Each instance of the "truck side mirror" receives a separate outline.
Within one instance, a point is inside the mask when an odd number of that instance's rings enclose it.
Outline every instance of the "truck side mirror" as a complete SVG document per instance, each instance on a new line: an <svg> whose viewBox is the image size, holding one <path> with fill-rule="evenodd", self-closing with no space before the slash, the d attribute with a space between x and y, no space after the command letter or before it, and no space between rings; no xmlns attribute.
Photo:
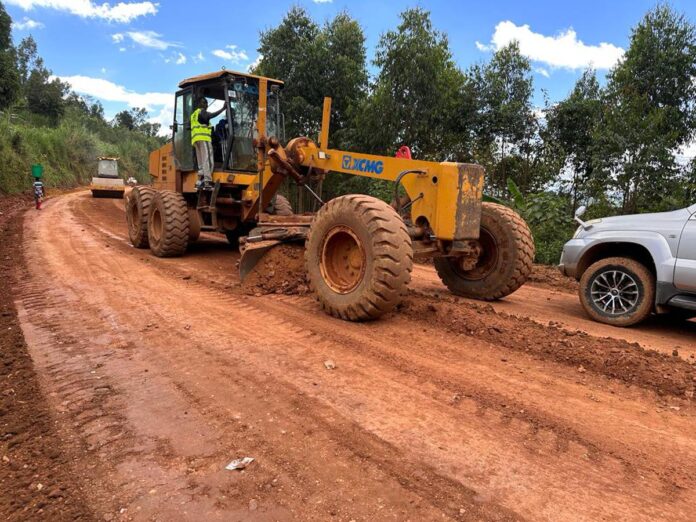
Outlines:
<svg viewBox="0 0 696 522"><path fill-rule="evenodd" d="M589 230L592 226L592 225L585 222L580 218L585 214L587 208L585 205L581 205L576 211L574 216L574 220L580 224L585 230Z"/></svg>
<svg viewBox="0 0 696 522"><path fill-rule="evenodd" d="M170 128L175 134L178 130L178 124L175 120L172 125L171 124Z"/></svg>

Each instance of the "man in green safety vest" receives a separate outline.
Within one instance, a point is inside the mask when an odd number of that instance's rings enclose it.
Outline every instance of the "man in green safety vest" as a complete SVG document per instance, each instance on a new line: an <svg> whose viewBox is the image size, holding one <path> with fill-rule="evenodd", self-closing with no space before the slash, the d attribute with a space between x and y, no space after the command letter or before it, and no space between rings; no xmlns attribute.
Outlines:
<svg viewBox="0 0 696 522"><path fill-rule="evenodd" d="M212 128L209 122L225 110L225 106L212 113L207 112L208 103L205 97L201 97L198 102L198 107L191 115L191 141L196 153L198 168L199 180L197 184L197 188L209 189L212 188L212 177L214 157L213 158L212 135Z"/></svg>

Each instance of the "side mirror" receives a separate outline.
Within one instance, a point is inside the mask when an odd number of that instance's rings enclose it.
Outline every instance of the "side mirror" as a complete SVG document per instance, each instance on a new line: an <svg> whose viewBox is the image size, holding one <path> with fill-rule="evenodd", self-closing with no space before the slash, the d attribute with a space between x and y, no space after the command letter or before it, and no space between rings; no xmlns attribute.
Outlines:
<svg viewBox="0 0 696 522"><path fill-rule="evenodd" d="M171 124L170 128L175 134L178 130L178 124L175 120L172 125Z"/></svg>
<svg viewBox="0 0 696 522"><path fill-rule="evenodd" d="M578 222L583 228L583 229L588 230L593 227L592 226L592 225L585 222L580 218L586 213L587 207L588 206L582 205L576 211L574 216L574 220Z"/></svg>

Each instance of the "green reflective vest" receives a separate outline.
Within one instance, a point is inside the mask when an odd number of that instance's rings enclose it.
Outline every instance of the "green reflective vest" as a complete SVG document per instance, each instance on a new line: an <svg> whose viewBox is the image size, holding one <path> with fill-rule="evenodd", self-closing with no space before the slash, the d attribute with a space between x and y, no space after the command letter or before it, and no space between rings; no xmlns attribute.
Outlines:
<svg viewBox="0 0 696 522"><path fill-rule="evenodd" d="M196 109L191 116L191 143L194 144L199 141L211 142L212 127L208 125L204 125L200 123L198 119L201 109Z"/></svg>

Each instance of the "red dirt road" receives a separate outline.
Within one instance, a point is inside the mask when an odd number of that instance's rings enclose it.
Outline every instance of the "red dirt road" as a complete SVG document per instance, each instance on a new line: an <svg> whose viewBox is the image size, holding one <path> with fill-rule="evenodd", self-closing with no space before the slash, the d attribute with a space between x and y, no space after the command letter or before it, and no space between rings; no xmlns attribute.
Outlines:
<svg viewBox="0 0 696 522"><path fill-rule="evenodd" d="M14 272L13 300L52 424L50 441L66 458L62 479L75 485L69 492L25 509L11 502L14 475L0 466L3 490L0 514L15 520L35 519L55 505L80 506L84 519L121 520L693 520L696 501L696 410L692 404L696 375L692 360L696 324L670 325L657 319L641 329L617 330L585 320L574 295L530 285L492 307L451 297L428 266L414 269L412 290L401 310L371 324L347 323L324 315L310 296L245 296L236 275L236 256L220 239L206 237L180 259L159 259L128 245L121 201L91 199L86 192L49 199L41 213L27 213ZM0 453L15 462L21 444L9 447L17 431L10 433L3 422L0 418ZM227 462L246 455L257 459L244 471L225 471ZM35 486L49 470L40 466L26 488L37 498L47 494ZM60 511L53 519L68 518L68 511ZM679 358L670 354L679 345Z"/></svg>

